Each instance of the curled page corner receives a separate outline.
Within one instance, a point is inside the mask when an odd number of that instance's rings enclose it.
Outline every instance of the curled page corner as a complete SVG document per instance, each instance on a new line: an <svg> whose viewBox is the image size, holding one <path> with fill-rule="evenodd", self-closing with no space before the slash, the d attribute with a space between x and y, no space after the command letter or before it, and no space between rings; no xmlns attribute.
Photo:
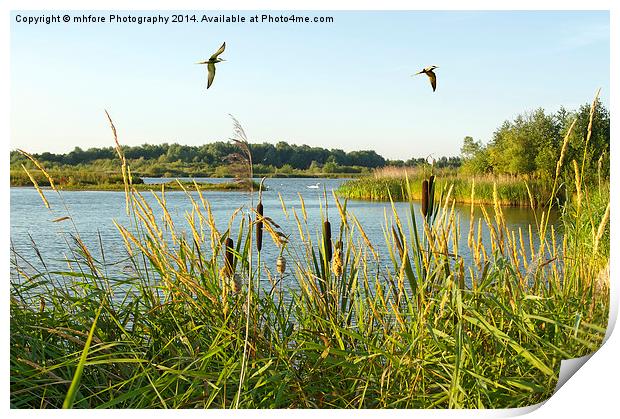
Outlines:
<svg viewBox="0 0 620 419"><path fill-rule="evenodd" d="M534 411L543 406L546 402L546 400L536 404L515 408L505 409L501 410L497 410L493 411L498 413L496 417L511 417L522 416L530 413Z"/></svg>
<svg viewBox="0 0 620 419"><path fill-rule="evenodd" d="M554 394L596 353L595 350L593 353L577 358L562 360L561 362L559 376L554 392ZM610 304L609 309L608 322L605 335L601 344L601 346L605 344L609 338L615 327L618 313L618 294L617 287L610 287ZM609 265L606 266L607 274L609 276Z"/></svg>
<svg viewBox="0 0 620 419"><path fill-rule="evenodd" d="M585 363L597 352L586 355L582 357L563 360L561 362L559 376L554 392L554 394L585 364Z"/></svg>

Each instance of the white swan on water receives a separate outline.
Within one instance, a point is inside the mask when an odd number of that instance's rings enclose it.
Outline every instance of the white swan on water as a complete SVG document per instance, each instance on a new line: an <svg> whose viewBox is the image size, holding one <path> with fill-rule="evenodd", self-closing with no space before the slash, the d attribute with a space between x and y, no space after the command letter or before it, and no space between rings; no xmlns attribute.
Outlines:
<svg viewBox="0 0 620 419"><path fill-rule="evenodd" d="M312 189L318 189L320 184L318 181L315 185L307 185L307 188Z"/></svg>

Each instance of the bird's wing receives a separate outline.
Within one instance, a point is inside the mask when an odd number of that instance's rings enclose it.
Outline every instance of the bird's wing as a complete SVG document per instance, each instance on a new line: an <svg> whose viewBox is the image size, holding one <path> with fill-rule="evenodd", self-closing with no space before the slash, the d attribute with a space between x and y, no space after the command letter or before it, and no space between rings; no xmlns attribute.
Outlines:
<svg viewBox="0 0 620 419"><path fill-rule="evenodd" d="M427 74L430 80L431 85L434 92L436 89L436 76L433 71L429 71L425 74Z"/></svg>
<svg viewBox="0 0 620 419"><path fill-rule="evenodd" d="M208 75L208 79L207 90L212 84L214 79L216 68L215 69L215 64L211 63L209 63L208 65L207 63Z"/></svg>
<svg viewBox="0 0 620 419"><path fill-rule="evenodd" d="M220 54L224 52L226 44L225 41L220 48L210 57L210 60L215 60Z"/></svg>

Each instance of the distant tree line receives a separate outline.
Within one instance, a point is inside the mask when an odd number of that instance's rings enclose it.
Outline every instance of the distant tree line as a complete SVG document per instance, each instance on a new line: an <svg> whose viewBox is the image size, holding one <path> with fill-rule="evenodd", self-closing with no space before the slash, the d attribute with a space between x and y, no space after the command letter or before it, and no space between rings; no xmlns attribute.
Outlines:
<svg viewBox="0 0 620 419"><path fill-rule="evenodd" d="M575 111L568 111L562 108L555 113L548 113L541 109L519 115L512 121L506 121L495 131L491 140L486 144L465 136L460 157L423 157L406 160L388 160L371 150L348 151L290 144L286 142L250 144L255 174L283 173L301 174L302 170L310 174L362 173L370 169L387 166L419 166L432 162L436 168L456 168L465 175L482 175L486 174L524 176L542 179L552 179L561 152L562 141L573 120L577 118L564 159L565 169L574 159L580 165L585 161L584 180L588 181L598 174L605 178L609 178L610 116L608 111L599 101L595 108L591 137L586 149L590 104L585 104ZM145 144L138 146L123 146L123 152L132 165L135 174L151 176L186 175L227 176L228 156L239 151L235 145L228 142L219 141L197 146L191 146L176 144ZM80 170L115 171L118 167L117 154L113 147L82 149L76 146L73 151L63 154L45 152L33 156L45 165L58 168L72 166ZM20 163L30 164L24 156L13 150L11 154L11 167L17 169Z"/></svg>
<svg viewBox="0 0 620 419"><path fill-rule="evenodd" d="M576 117L576 122L568 142L563 162L564 172L568 179L574 177L572 161L576 161L580 167L584 163L584 181L591 181L600 174L602 178L609 178L610 154L610 112L598 101L595 107L590 140L586 147L591 104L585 104L575 111L567 111L564 107L555 113L548 113L540 108L532 112L521 114L512 121L506 121L495 131L491 140L486 144L465 136L461 150L462 163L461 172L470 175L489 174L504 175L524 175L536 178L551 179L555 176L556 164L560 157L563 140Z"/></svg>
<svg viewBox="0 0 620 419"><path fill-rule="evenodd" d="M408 160L389 160L371 150L365 150L346 152L340 149L330 149L291 144L281 141L274 145L269 143L249 144L255 168L260 172L266 173L274 169L320 171L324 173L358 173L363 169L370 169L387 166L418 166L428 163L432 158L412 158ZM145 144L138 146L122 146L125 157L133 163L134 169L140 169L154 175L163 173L184 164L193 166L204 165L215 168L227 165L227 157L238 151L233 143L219 141L198 146L191 146L176 144ZM33 155L41 162L55 166L96 166L103 169L113 169L117 154L113 147L83 149L76 146L71 152L60 154L46 152ZM444 157L434 159L436 167L460 167L461 157ZM14 150L11 154L11 165L26 162L25 158Z"/></svg>
<svg viewBox="0 0 620 419"><path fill-rule="evenodd" d="M367 168L383 167L386 163L386 159L374 151L366 150L346 152L340 149L328 149L303 145L299 146L281 141L274 145L269 143L255 144L249 144L254 164L281 168L286 165L296 169L305 170L315 166L357 166ZM138 146L122 146L125 157L130 160L136 160L140 159L162 163L178 163L203 164L215 167L227 164L227 156L238 151L233 143L219 141L198 146L191 146L176 144L145 144ZM65 154L57 154L46 152L34 156L41 161L62 165L86 165L105 160L113 160L117 158L116 152L112 147L83 149L77 147L72 151ZM18 152L11 152L11 162L16 163L24 159Z"/></svg>
<svg viewBox="0 0 620 419"><path fill-rule="evenodd" d="M414 167L423 165L428 164L433 164L437 168L457 168L461 166L462 162L461 157L457 156L449 157L443 156L435 159L432 155L427 157L413 158L406 160L387 160L386 163L387 166L403 167Z"/></svg>

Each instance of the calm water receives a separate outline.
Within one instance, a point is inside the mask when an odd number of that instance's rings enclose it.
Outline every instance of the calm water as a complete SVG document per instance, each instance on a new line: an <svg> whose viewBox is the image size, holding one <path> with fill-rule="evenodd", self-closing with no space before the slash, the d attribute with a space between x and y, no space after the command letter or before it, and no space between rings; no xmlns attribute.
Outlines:
<svg viewBox="0 0 620 419"><path fill-rule="evenodd" d="M112 220L129 227L130 223L125 211L125 197L123 191L62 191L62 201L54 191L45 191L52 210L46 209L34 188L11 188L11 240L20 266L25 265L19 256L36 266L42 267L32 246L35 242L49 268L67 268L67 263L62 261L72 257L67 244L73 244L70 234L74 232L74 226L68 221L53 223L54 219L70 215L82 239L95 257L101 254L101 246L105 251L106 262L119 262L126 258L125 246ZM284 233L290 235L292 247L299 236L292 210L302 217L301 206L298 193L304 198L309 224L315 243L321 228L320 201L323 196L323 187L327 188L330 219L334 236L338 233L340 223L338 213L330 193L332 189L336 189L344 180L340 179L267 179L265 184L269 189L263 193L264 213L281 226ZM391 204L363 201L348 201L347 210L357 217L376 249L385 248L384 228L385 224L385 214L391 215ZM244 192L204 192L210 204L219 230L224 231L233 212L242 205L249 207L250 199L249 194ZM167 203L176 226L184 228L188 225L185 218L192 210L187 197L183 191L166 192ZM521 226L526 234L529 223L534 225L534 217L531 210L518 208L503 208L509 227L516 230ZM458 210L462 232L459 252L468 260L466 244L470 211L469 206L459 206ZM272 267L278 250L265 231L263 250L263 261ZM395 203L396 208L403 222L409 218L409 203ZM158 216L162 212L157 210L157 204L149 191L144 194ZM283 214L278 194L281 194L289 212L289 220ZM240 218L234 223L232 237L236 240ZM391 264L385 253L380 263L385 266ZM171 179L147 179L145 183L154 183ZM202 179L209 182L223 182L229 179ZM308 188L318 182L321 184L319 189ZM11 251L11 258L15 261L16 255ZM117 267L123 268L123 261ZM420 211L416 206L416 215Z"/></svg>

